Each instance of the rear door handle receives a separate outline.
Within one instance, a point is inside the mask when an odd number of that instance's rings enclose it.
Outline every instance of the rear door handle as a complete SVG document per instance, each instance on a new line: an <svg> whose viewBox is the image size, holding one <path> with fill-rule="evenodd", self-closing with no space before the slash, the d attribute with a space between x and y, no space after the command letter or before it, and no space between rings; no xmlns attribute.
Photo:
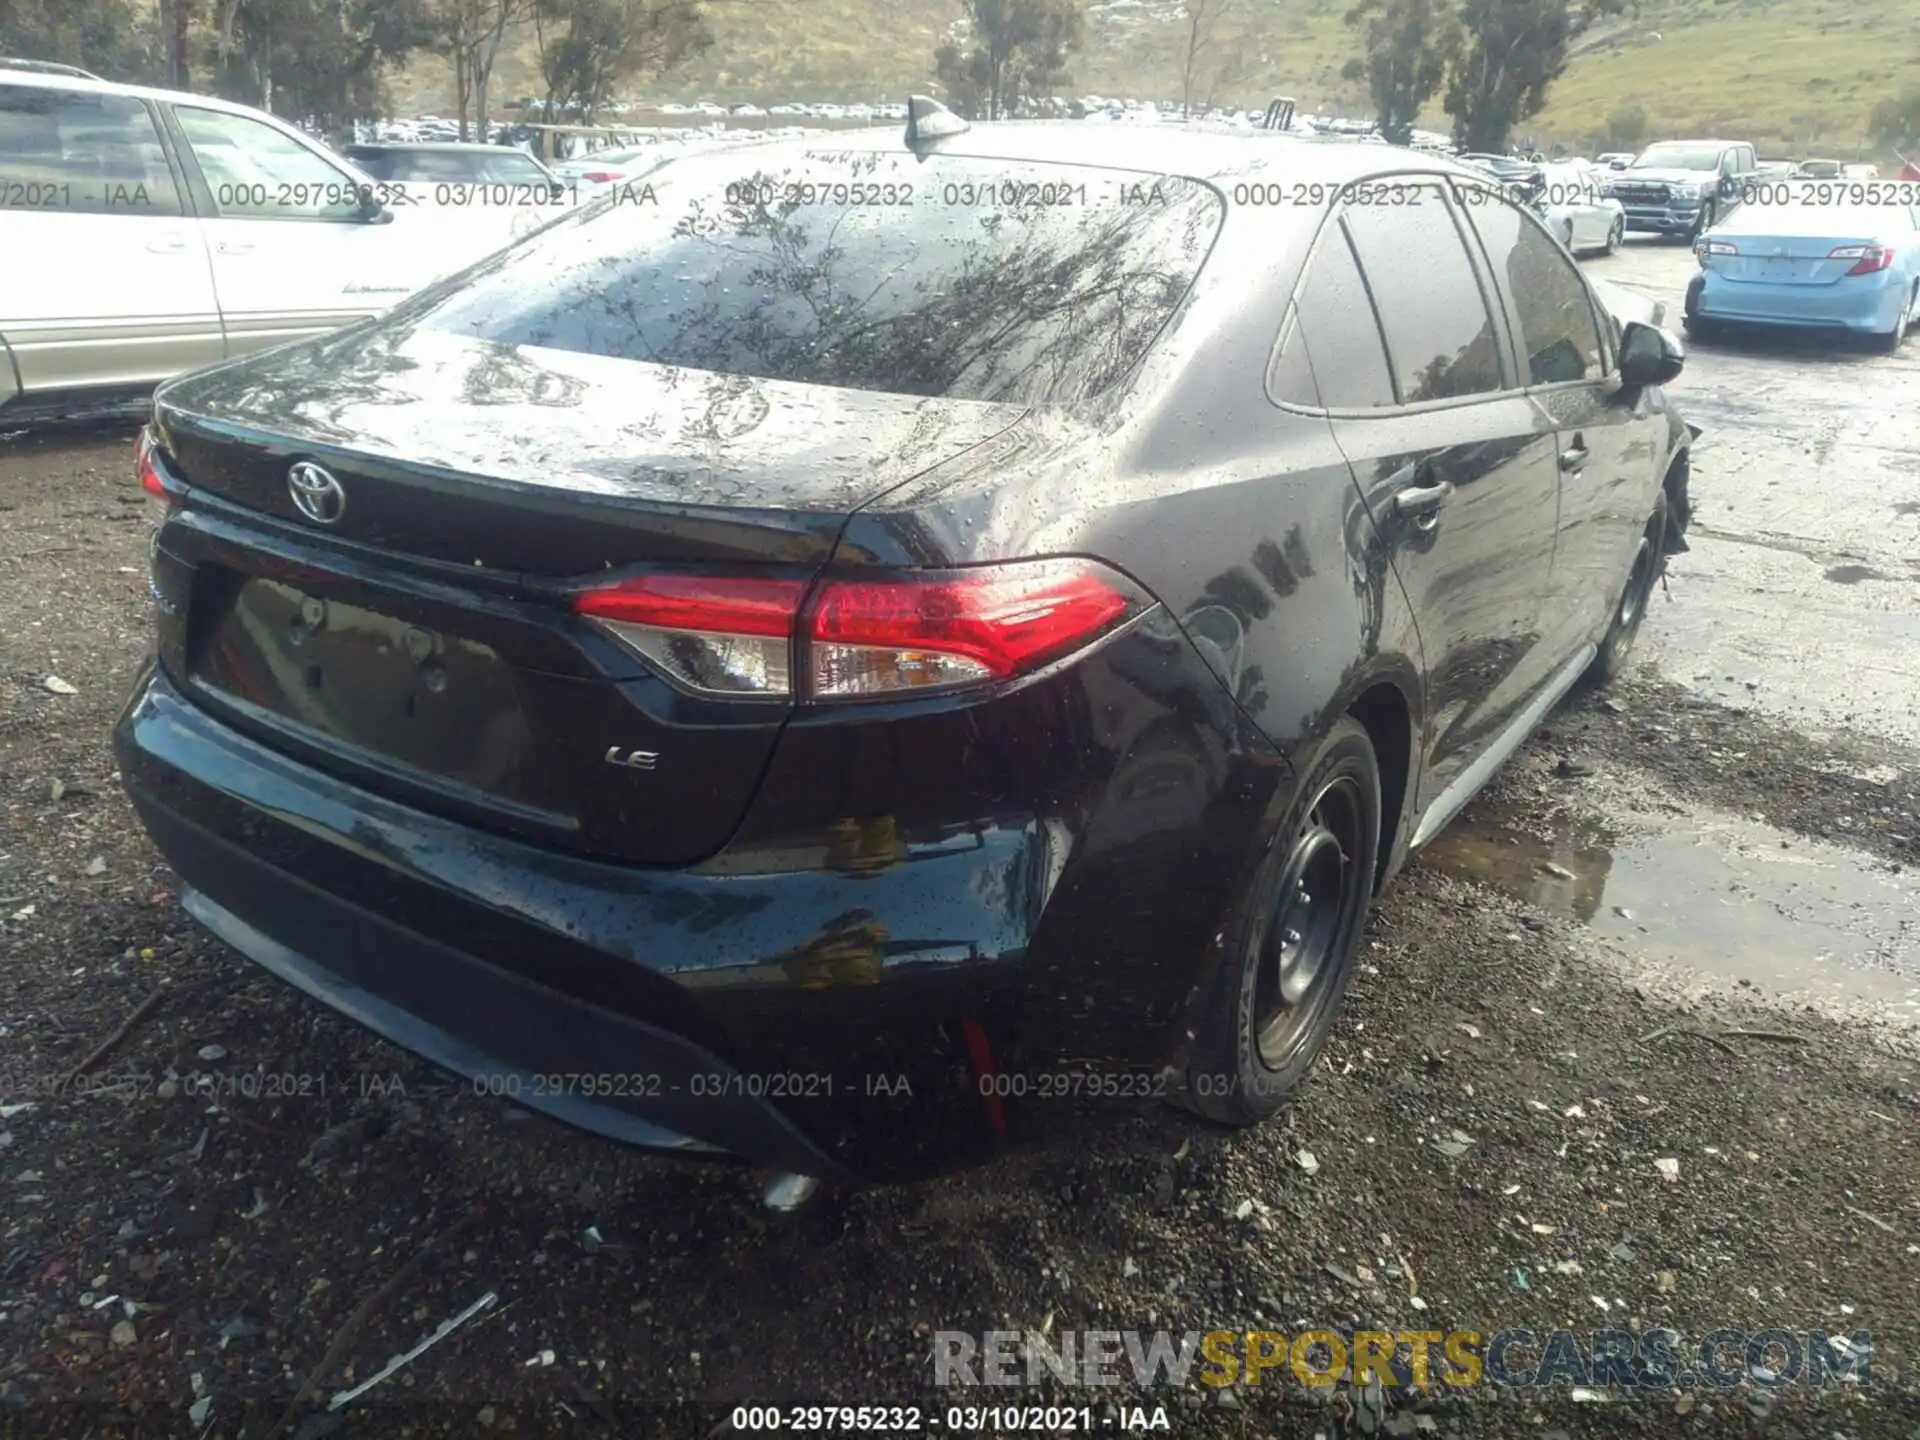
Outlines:
<svg viewBox="0 0 1920 1440"><path fill-rule="evenodd" d="M217 243L216 248L221 254L243 254L253 252L256 247L253 243L222 240Z"/></svg>
<svg viewBox="0 0 1920 1440"><path fill-rule="evenodd" d="M177 234L157 236L148 241L146 247L148 251L155 253L177 253L186 250L186 240L184 236Z"/></svg>

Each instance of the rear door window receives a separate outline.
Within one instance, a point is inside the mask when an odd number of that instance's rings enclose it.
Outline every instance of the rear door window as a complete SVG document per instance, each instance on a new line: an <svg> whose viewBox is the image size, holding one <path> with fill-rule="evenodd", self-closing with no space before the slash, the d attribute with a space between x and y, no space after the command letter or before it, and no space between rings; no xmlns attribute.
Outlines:
<svg viewBox="0 0 1920 1440"><path fill-rule="evenodd" d="M1140 361L1195 279L1221 223L1222 201L1207 185L1173 176L948 156L925 160L890 152L791 152L776 157L692 156L650 174L639 192L626 186L491 261L450 292L428 292L424 325L501 343L553 348L767 379L900 393L1019 403L1070 403L1108 390Z"/></svg>
<svg viewBox="0 0 1920 1440"><path fill-rule="evenodd" d="M1347 206L1344 221L1384 331L1394 382L1402 404L1496 393L1504 387L1498 334L1449 203L1438 184L1393 182L1376 185L1378 196Z"/></svg>
<svg viewBox="0 0 1920 1440"><path fill-rule="evenodd" d="M1395 395L1386 357L1370 300L1342 224L1337 219L1326 225L1297 292L1269 386L1273 397L1281 402L1334 410L1370 409L1393 406Z"/></svg>
<svg viewBox="0 0 1920 1440"><path fill-rule="evenodd" d="M1464 208L1508 297L1520 330L1527 384L1538 385L1598 379L1604 372L1604 354L1591 298L1570 257L1540 226L1502 196L1475 189L1472 202Z"/></svg>
<svg viewBox="0 0 1920 1440"><path fill-rule="evenodd" d="M142 102L124 96L37 86L0 86L0 209L125 216L178 216L183 212L180 195L150 112Z"/></svg>

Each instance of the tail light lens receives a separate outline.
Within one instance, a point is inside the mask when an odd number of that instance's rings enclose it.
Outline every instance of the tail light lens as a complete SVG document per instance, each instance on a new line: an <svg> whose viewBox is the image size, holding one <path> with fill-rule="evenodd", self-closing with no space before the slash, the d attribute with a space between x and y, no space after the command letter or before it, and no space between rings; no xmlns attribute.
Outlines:
<svg viewBox="0 0 1920 1440"><path fill-rule="evenodd" d="M148 501L147 508L156 524L164 520L168 511L179 502L180 497L176 486L163 469L149 429L143 426L136 440L135 451L136 475Z"/></svg>
<svg viewBox="0 0 1920 1440"><path fill-rule="evenodd" d="M575 611L592 618L676 683L697 693L745 698L806 698L828 702L944 690L1023 675L1084 647L1146 607L1146 599L1125 579L1095 563L1081 560L1047 560L891 577L825 579L803 611L806 581L650 575L578 596Z"/></svg>
<svg viewBox="0 0 1920 1440"><path fill-rule="evenodd" d="M1829 259L1855 259L1856 263L1847 271L1847 275L1865 275L1879 272L1890 267L1893 257L1892 248L1868 244L1857 244L1838 247L1829 252Z"/></svg>
<svg viewBox="0 0 1920 1440"><path fill-rule="evenodd" d="M583 177L587 182L597 184L614 182L621 178L619 172L601 171L591 171L585 173Z"/></svg>
<svg viewBox="0 0 1920 1440"><path fill-rule="evenodd" d="M1704 240L1697 247L1704 255L1725 255L1730 256L1739 254L1738 247L1729 242L1721 240Z"/></svg>
<svg viewBox="0 0 1920 1440"><path fill-rule="evenodd" d="M647 575L577 597L575 612L592 618L671 679L698 693L746 698L787 698L792 694L791 661L795 623L807 583L801 580Z"/></svg>
<svg viewBox="0 0 1920 1440"><path fill-rule="evenodd" d="M820 699L859 698L1011 678L1067 654L1109 630L1134 609L1134 598L1087 562L1060 560L995 566L899 580L828 580L809 610L807 630L811 694Z"/></svg>

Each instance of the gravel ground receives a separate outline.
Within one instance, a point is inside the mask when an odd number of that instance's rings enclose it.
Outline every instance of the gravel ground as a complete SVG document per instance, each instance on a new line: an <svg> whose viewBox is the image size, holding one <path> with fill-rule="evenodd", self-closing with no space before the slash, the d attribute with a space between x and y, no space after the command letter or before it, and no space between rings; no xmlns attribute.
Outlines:
<svg viewBox="0 0 1920 1440"><path fill-rule="evenodd" d="M123 432L0 441L0 808L0 1406L23 1433L290 1435L417 1433L709 1434L739 1402L918 1403L936 1421L953 1395L931 1387L931 1333L1002 1328L1653 1328L1872 1331L1871 1386L1571 1398L1496 1391L1187 1390L1125 1400L1165 1406L1174 1434L1912 1435L1920 1418L1920 1051L1911 1032L1786 1007L1755 990L1662 986L1571 920L1420 865L1379 906L1348 1009L1318 1071L1290 1110L1255 1134L1219 1135L1173 1113L1145 1115L1077 1149L1025 1154L939 1183L822 1198L792 1218L761 1210L749 1175L632 1155L454 1087L276 982L194 928L119 790L105 737L147 644L146 526ZM1524 826L1637 789L1719 806L1858 849L1861 863L1910 874L1920 829L1915 758L1839 734L1818 743L1651 677L1565 707L1481 804ZM324 1404L490 1293L498 1301L340 1416ZM132 1019L84 1091L60 1083Z"/></svg>

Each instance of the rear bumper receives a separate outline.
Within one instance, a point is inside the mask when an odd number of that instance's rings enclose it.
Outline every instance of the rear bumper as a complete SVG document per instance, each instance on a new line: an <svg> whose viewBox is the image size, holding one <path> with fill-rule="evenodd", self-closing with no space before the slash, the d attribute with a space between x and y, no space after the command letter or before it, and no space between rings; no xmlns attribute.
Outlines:
<svg viewBox="0 0 1920 1440"><path fill-rule="evenodd" d="M1907 307L1909 280L1895 276L1898 281L1863 287L1842 280L1827 285L1802 285L1724 280L1708 271L1697 300L1697 315L1711 321L1844 330L1862 334L1885 334Z"/></svg>
<svg viewBox="0 0 1920 1440"><path fill-rule="evenodd" d="M573 856L418 810L346 783L241 734L189 701L158 668L142 677L114 732L122 779L143 822L179 876L189 913L235 949L363 1026L494 1094L615 1141L683 1155L733 1157L823 1177L888 1180L972 1164L1080 1107L1034 1103L1071 1055L1133 1077L1096 1093L1115 1099L1163 1094L1148 1078L1175 1038L1238 851L1250 848L1286 770L1274 755L1240 755L1237 736L1189 728L1175 737L1196 761L1177 816L1165 810L1170 791L1123 787L1121 809L1096 790L1079 821L1018 810L925 844L905 829L889 855L738 843L699 867L642 868ZM987 1035L1005 1100L989 1103L973 1040ZM1141 657L1124 637L1095 662L1095 682ZM1164 767L1165 749L1142 746L1138 759ZM817 757L796 746L799 765L818 773Z"/></svg>
<svg viewBox="0 0 1920 1440"><path fill-rule="evenodd" d="M977 850L867 878L810 873L728 876L630 869L556 855L368 796L239 735L184 699L162 673L142 681L115 732L119 766L138 814L180 877L188 911L239 952L396 1044L496 1093L613 1140L688 1155L725 1154L825 1177L875 1169L850 1141L886 1139L886 1094L896 1077L964 1099L966 1086L927 1063L934 1022L990 1007L993 971L1023 954L1039 907L1020 903L1018 876L1032 873L1033 834L1007 830ZM951 960L956 949L983 957L969 976L892 995L895 1044L881 1039L868 988L833 972L862 966L855 915L912 906ZM857 1055L822 1064L815 1045L758 1046L737 1027L713 1022L699 996L703 987L742 1010L763 1010L766 991L782 994L792 1028L825 1042L866 1031ZM921 1107L912 1149L980 1150L987 1139L977 1104ZM943 1137L926 1133L944 1109L959 1128ZM747 946L761 963L714 964ZM837 979L866 994L835 997ZM999 893L997 910L974 897Z"/></svg>

